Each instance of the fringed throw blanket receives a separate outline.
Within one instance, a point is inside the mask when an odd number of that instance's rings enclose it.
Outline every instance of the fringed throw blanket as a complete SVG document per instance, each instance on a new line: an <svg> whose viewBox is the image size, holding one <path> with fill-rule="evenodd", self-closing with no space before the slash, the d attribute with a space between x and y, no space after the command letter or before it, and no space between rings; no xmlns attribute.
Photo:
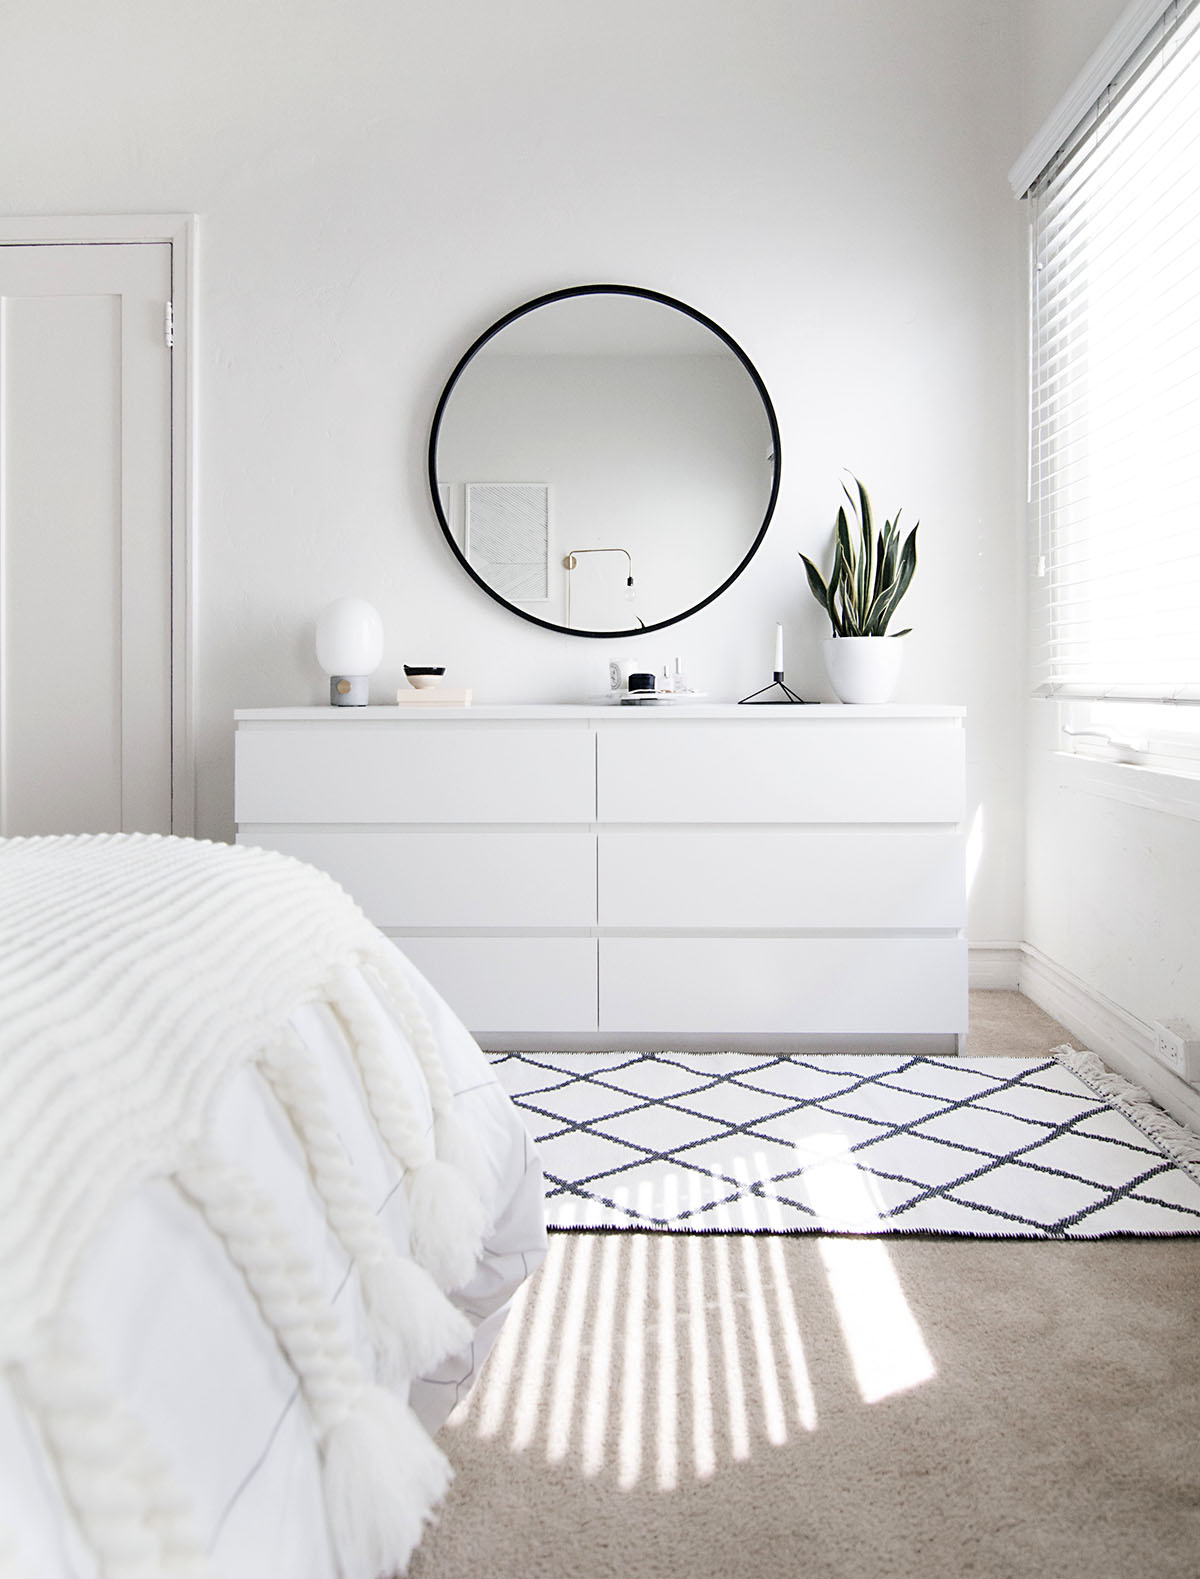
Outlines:
<svg viewBox="0 0 1200 1579"><path fill-rule="evenodd" d="M468 1279L479 1255L482 1211L432 1031L392 947L329 877L277 853L156 836L122 835L0 840L0 1358L53 1456L62 1490L107 1579L208 1573L186 1506L138 1424L107 1387L70 1312L70 1283L86 1245L106 1216L150 1179L168 1178L223 1243L296 1374L319 1445L329 1528L344 1576L365 1579L402 1570L450 1476L446 1461L402 1400L409 1378L467 1342L471 1326L445 1295ZM307 1263L292 1245L270 1199L210 1138L213 1109L230 1075L249 1064L262 1075L298 1138L328 1221L354 1268L377 1359L375 1379L355 1359ZM369 1206L330 1117L316 1065L288 1018L301 1004L327 1002L340 1021L380 1138L404 1173L412 1257L401 1256ZM382 1048L376 997L405 1031L424 1076L434 1117L432 1136L419 1124Z"/></svg>

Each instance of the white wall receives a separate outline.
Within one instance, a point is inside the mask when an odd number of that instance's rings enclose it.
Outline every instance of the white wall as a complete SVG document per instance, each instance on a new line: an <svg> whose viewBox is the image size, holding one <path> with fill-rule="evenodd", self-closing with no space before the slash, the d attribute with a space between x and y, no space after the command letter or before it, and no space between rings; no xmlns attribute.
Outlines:
<svg viewBox="0 0 1200 1579"><path fill-rule="evenodd" d="M1181 1018L1200 1029L1200 973L1196 960L1196 937L1200 927L1200 821L1126 803L1087 791L1073 775L1061 783L1058 763L1056 703L1032 700L1027 703L1028 754L1026 940L1039 953L1022 978L1026 989L1079 1035L1184 1117L1200 1118L1200 1098L1146 1057L1150 1021ZM1027 19L1025 137L1031 139L1125 8L1121 0L1034 0ZM1110 789L1122 773L1109 771Z"/></svg>
<svg viewBox="0 0 1200 1579"><path fill-rule="evenodd" d="M1130 0L1023 0L1025 11L1024 63L1022 101L1023 145L1031 141L1125 9Z"/></svg>
<svg viewBox="0 0 1200 1579"><path fill-rule="evenodd" d="M508 615L469 583L441 539L425 494L423 449L440 382L466 345L504 309L548 289L599 279L647 285L683 299L723 324L755 362L774 398L783 438L784 481L774 524L754 565L725 597L683 626L618 653L655 667L677 652L697 686L733 699L767 678L776 618L787 625L789 680L821 697L816 615L796 551L824 552L845 467L864 477L879 507L923 522L902 698L966 703L970 710L970 796L984 839L970 916L974 939L1015 940L1021 923L1020 478L1021 296L1020 217L1004 178L1021 138L1021 7L995 0L612 0L587 7L554 0L295 0L291 3L42 0L6 18L0 77L4 207L12 214L192 210L200 213L199 832L231 833L231 717L234 706L321 700L325 687L311 655L312 618L332 594L362 592L381 607L388 637L378 695L399 683L403 660L441 661L482 700L573 698L593 689L607 645L543 632Z"/></svg>

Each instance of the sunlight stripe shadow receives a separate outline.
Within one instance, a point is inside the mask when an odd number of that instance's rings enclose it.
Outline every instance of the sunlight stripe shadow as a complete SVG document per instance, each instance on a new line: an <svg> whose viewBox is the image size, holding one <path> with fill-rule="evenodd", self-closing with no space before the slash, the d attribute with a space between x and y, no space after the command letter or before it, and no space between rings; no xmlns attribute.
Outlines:
<svg viewBox="0 0 1200 1579"><path fill-rule="evenodd" d="M614 1357L615 1310L622 1236L614 1234L605 1238L601 1250L601 1262L592 1351L582 1430L581 1463L584 1476L589 1478L598 1475L604 1463Z"/></svg>
<svg viewBox="0 0 1200 1579"><path fill-rule="evenodd" d="M549 1370L551 1339L555 1329L560 1290L570 1241L556 1237L551 1242L536 1285L536 1291L525 1325L526 1330L522 1372L514 1394L513 1421L511 1445L515 1451L524 1451L533 1440L538 1423L542 1395Z"/></svg>
<svg viewBox="0 0 1200 1579"><path fill-rule="evenodd" d="M596 1237L591 1235L571 1235L565 1314L555 1357L546 1453L548 1462L557 1463L566 1459L570 1451L572 1426L578 1403L578 1386L584 1327L591 1282L591 1273Z"/></svg>

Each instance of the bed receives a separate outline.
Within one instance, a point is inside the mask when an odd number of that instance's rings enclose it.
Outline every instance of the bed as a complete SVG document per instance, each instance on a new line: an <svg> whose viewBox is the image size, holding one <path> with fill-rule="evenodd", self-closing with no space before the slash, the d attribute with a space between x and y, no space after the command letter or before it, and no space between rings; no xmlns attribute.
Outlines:
<svg viewBox="0 0 1200 1579"><path fill-rule="evenodd" d="M519 1287L545 1254L541 1172L527 1133L472 1038L423 978L324 873L272 852L147 835L0 840L0 1333L5 1381L0 1393L0 1574L72 1579L213 1575L225 1579L369 1579L403 1570L448 1485L449 1467L431 1435L469 1388Z"/></svg>

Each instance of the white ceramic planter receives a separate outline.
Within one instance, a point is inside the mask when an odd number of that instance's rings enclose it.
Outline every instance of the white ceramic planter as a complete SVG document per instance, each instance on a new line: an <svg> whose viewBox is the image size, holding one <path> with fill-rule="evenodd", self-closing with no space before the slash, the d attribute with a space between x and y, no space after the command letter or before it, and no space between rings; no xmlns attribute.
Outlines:
<svg viewBox="0 0 1200 1579"><path fill-rule="evenodd" d="M903 658L903 644L901 638L869 637L827 637L823 643L825 667L835 693L843 703L884 703L890 700L897 685Z"/></svg>

